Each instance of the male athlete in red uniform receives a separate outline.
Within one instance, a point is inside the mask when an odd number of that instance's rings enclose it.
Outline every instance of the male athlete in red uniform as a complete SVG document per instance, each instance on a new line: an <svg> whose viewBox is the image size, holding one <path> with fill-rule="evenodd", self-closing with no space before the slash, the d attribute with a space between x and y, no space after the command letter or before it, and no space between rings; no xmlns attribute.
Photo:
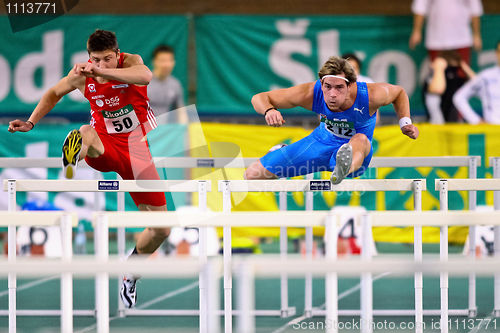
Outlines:
<svg viewBox="0 0 500 333"><path fill-rule="evenodd" d="M156 121L147 97L147 87L152 77L152 72L144 65L141 56L120 52L115 34L109 31L97 30L88 38L87 47L90 62L76 64L69 74L46 92L27 121L15 120L9 123L9 132L25 132L32 130L37 122L49 112L63 96L77 89L90 101L92 119L89 125L82 125L79 130L73 130L67 136L63 146L63 167L65 177L71 179L74 175L78 161L84 159L92 167L102 172L116 171L123 179L160 179L153 162L145 137L148 131L156 127ZM154 252L170 233L168 228L147 228L140 234L133 254L149 254ZM130 193L140 211L166 211L166 202L164 193ZM126 275L120 294L125 305L130 308L136 304L136 278Z"/></svg>

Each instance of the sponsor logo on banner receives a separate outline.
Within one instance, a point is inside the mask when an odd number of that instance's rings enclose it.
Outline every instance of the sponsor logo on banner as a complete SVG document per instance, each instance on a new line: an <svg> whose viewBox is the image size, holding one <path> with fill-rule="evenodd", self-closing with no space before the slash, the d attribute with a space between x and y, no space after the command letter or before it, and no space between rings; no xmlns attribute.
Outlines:
<svg viewBox="0 0 500 333"><path fill-rule="evenodd" d="M95 85L96 84L88 84L89 93L90 91L91 93L96 92Z"/></svg>
<svg viewBox="0 0 500 333"><path fill-rule="evenodd" d="M117 181L99 181L98 184L98 190L101 191L115 191L119 190L119 182Z"/></svg>

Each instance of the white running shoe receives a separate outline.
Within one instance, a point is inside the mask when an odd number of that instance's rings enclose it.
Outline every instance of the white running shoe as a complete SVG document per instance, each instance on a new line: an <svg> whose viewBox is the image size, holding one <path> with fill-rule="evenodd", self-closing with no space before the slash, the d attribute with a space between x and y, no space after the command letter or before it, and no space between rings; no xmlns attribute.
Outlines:
<svg viewBox="0 0 500 333"><path fill-rule="evenodd" d="M348 143L344 143L339 149L336 155L336 165L333 171L331 176L331 180L332 184L336 185L340 183L348 174L352 163L352 146Z"/></svg>
<svg viewBox="0 0 500 333"><path fill-rule="evenodd" d="M82 137L80 131L75 129L70 132L67 136L64 142L62 149L62 158L64 178L71 179L74 177L79 158L81 152L82 144Z"/></svg>
<svg viewBox="0 0 500 333"><path fill-rule="evenodd" d="M122 286L120 292L120 296L125 306L125 307L130 308L134 307L136 304L137 299L136 286L137 279L132 276L125 275L123 278Z"/></svg>

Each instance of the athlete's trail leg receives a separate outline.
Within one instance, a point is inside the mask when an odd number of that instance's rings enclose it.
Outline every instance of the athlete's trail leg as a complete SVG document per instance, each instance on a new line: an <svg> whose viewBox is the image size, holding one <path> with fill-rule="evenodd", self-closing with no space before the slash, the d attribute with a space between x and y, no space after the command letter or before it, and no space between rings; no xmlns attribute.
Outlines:
<svg viewBox="0 0 500 333"><path fill-rule="evenodd" d="M349 172L350 173L357 171L362 165L364 160L369 154L371 150L371 144L366 135L358 133L352 137L349 142L352 148L352 161L351 166Z"/></svg>
<svg viewBox="0 0 500 333"><path fill-rule="evenodd" d="M154 252L162 243L166 239L170 233L170 228L147 228L142 231L137 240L136 247L138 254L150 254ZM138 208L142 211L165 211L167 210L166 206L155 206L143 204L140 204Z"/></svg>
<svg viewBox="0 0 500 333"><path fill-rule="evenodd" d="M254 162L245 170L244 177L247 180L269 179L275 179L279 178L277 176L266 169L264 167L260 161L261 160L258 160Z"/></svg>

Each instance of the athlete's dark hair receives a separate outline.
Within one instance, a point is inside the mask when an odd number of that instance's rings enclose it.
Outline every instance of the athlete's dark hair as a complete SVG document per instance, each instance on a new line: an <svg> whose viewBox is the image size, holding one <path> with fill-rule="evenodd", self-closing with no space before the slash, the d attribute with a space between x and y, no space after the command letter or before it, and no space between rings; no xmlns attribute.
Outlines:
<svg viewBox="0 0 500 333"><path fill-rule="evenodd" d="M356 74L351 64L346 60L342 58L335 56L331 56L325 63L320 70L318 74L321 80L325 75L339 75L344 74L345 78L350 82L347 83L348 85L354 82L356 82L357 78Z"/></svg>
<svg viewBox="0 0 500 333"><path fill-rule="evenodd" d="M112 50L118 52L119 49L117 39L115 33L111 31L102 30L97 28L93 34L91 34L87 42L87 49L89 54L92 52L97 52L101 51Z"/></svg>
<svg viewBox="0 0 500 333"><path fill-rule="evenodd" d="M175 53L174 48L168 45L162 44L155 48L152 54L152 59L155 59L158 54L161 53L169 53L173 55L175 55Z"/></svg>
<svg viewBox="0 0 500 333"><path fill-rule="evenodd" d="M354 60L357 64L360 70L362 69L362 63L360 59L353 53L346 53L342 55L342 58L346 60Z"/></svg>

